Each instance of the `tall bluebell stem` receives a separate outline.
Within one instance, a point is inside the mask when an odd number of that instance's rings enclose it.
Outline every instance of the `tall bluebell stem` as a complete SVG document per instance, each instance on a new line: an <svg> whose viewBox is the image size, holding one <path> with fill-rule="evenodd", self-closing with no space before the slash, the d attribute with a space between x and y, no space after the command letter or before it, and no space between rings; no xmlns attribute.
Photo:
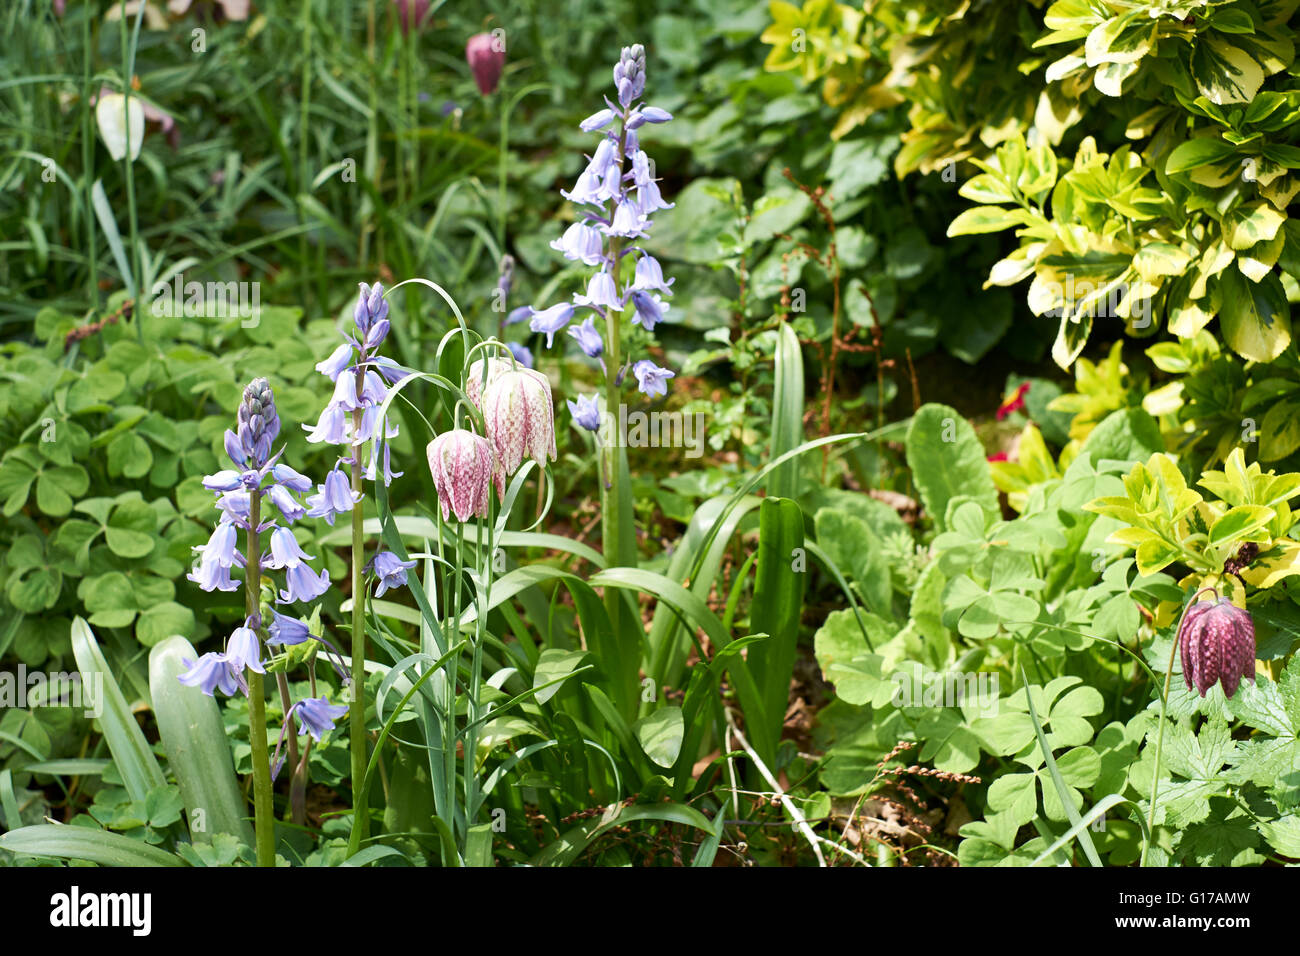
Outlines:
<svg viewBox="0 0 1300 956"><path fill-rule="evenodd" d="M362 282L353 315L356 335L344 335L345 342L315 367L335 383L334 394L315 427L308 428L308 441L341 445L347 448L315 496L308 500L309 514L333 522L335 515L350 510L352 533L351 578L351 670L353 697L350 719L351 772L354 791L353 823L355 843L368 836L369 822L364 797L359 797L368 759L365 723L365 637L366 569L376 570L376 565L365 561L363 482L381 477L386 485L402 473L391 473L387 440L398 435L397 427L380 418L380 409L387 395L386 379L393 383L410 374L376 353L389 332L388 306L381 283L371 287ZM363 449L370 443L369 463L362 465ZM340 471L344 464L349 467L350 481ZM390 580L383 575L384 562L379 563L380 578ZM378 562L386 551L375 555Z"/></svg>
<svg viewBox="0 0 1300 956"><path fill-rule="evenodd" d="M295 495L309 489L311 481L278 460L283 452L271 453L280 425L271 387L263 377L246 386L237 414L237 428L225 432L224 447L235 468L204 477L203 486L216 493L221 517L207 545L195 549L201 558L188 577L205 590L235 591L239 584L231 579L231 568L243 568L246 618L231 634L223 651L204 654L178 679L212 696L218 688L229 696L240 690L248 696L250 746L252 750L255 831L258 866L275 866L271 769L268 752L265 704L263 645L270 642L261 612L262 568L285 568L288 587L280 593L280 603L315 600L329 587L327 572L313 573L288 526L307 512ZM269 510L263 519L262 498L266 498L286 524L282 528ZM270 552L264 554L261 535L270 531ZM238 551L238 529L245 531L245 552Z"/></svg>
<svg viewBox="0 0 1300 956"><path fill-rule="evenodd" d="M610 566L637 564L630 511L622 500L625 465L621 437L615 434L623 386L630 366L642 392L652 397L666 393L664 381L675 374L643 358L633 366L623 355L622 317L631 308L631 322L651 331L669 309L660 295L671 295L671 280L665 282L659 262L636 241L648 237L653 212L672 206L662 200L650 159L640 146L638 131L647 124L665 123L673 118L665 111L639 102L645 87L645 50L640 44L624 48L613 72L618 105L606 100L606 107L579 124L584 132L599 132L602 137L572 192L561 193L580 208L580 218L550 245L569 259L598 267L583 293L575 294L569 302L531 311L530 329L547 335L547 343L575 317L575 309L589 309L604 325L604 339L591 318L571 333L587 356L599 359L605 372L605 392L602 533L603 549ZM594 397L583 396L571 406L578 426L594 432L601 426L593 410ZM624 259L635 255L633 276L625 276ZM617 612L617 603L610 594L611 613Z"/></svg>

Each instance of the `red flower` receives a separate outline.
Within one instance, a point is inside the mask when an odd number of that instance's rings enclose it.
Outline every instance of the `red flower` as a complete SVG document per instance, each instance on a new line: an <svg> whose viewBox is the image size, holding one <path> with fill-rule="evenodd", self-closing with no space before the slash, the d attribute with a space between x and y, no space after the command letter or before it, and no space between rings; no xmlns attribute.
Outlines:
<svg viewBox="0 0 1300 956"><path fill-rule="evenodd" d="M466 46L466 58L481 93L486 96L494 92L497 88L505 61L504 40L496 35L488 33L480 33L471 37Z"/></svg>
<svg viewBox="0 0 1300 956"><path fill-rule="evenodd" d="M391 0L397 9L400 24L403 34L408 34L412 29L422 26L430 5L430 0Z"/></svg>
<svg viewBox="0 0 1300 956"><path fill-rule="evenodd" d="M1025 404L1024 397L1030 387L1030 383L1026 382L1018 386L1014 394L1000 405L996 413L997 420L1001 421L1013 412L1025 410Z"/></svg>
<svg viewBox="0 0 1300 956"><path fill-rule="evenodd" d="M1002 451L986 457L988 462L1004 462L1009 461L1009 457L1006 451Z"/></svg>

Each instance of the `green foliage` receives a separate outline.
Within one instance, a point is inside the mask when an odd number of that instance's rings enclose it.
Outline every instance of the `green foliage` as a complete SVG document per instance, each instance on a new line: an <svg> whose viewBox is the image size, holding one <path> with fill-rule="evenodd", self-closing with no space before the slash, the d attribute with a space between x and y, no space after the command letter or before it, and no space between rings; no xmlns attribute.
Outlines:
<svg viewBox="0 0 1300 956"><path fill-rule="evenodd" d="M0 378L9 384L0 400L5 451L0 458L1 550L5 554L0 606L20 619L12 650L29 668L66 658L71 615L82 607L93 627L124 630L147 648L176 633L199 640L208 633L207 602L184 580L193 547L206 541L206 530L192 518L210 508L211 494L201 487L202 476L218 471L223 431L212 411L236 403L244 382L260 368L279 368L277 380L295 383L278 391L292 449L307 450L295 424L313 414L323 396L297 382L316 384L310 372L329 330L316 325L304 334L296 310L265 307L258 325L244 330L238 318L159 319L154 331L174 338L140 343L128 328L112 325L64 353L64 336L77 324L73 317L46 309L36 329L46 344L41 349L12 343L0 357Z"/></svg>

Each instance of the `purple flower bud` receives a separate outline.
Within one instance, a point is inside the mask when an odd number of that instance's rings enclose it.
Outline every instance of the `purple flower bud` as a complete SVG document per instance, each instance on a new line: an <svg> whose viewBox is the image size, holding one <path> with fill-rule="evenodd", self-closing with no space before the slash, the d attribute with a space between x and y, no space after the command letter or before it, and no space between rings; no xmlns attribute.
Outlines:
<svg viewBox="0 0 1300 956"><path fill-rule="evenodd" d="M503 325L508 326L520 323L526 321L531 317L533 310L531 306L525 305L511 310L504 321ZM551 246L555 246L555 241L553 241Z"/></svg>
<svg viewBox="0 0 1300 956"><path fill-rule="evenodd" d="M308 625L301 620L281 614L272 609L273 620L268 628L269 636L266 643L271 646L283 645L287 646L300 644L312 637Z"/></svg>
<svg viewBox="0 0 1300 956"><path fill-rule="evenodd" d="M593 132L602 129L611 123L615 117L613 109L605 108L588 117L580 123L580 129L585 132Z"/></svg>
<svg viewBox="0 0 1300 956"><path fill-rule="evenodd" d="M285 520L292 523L302 517L305 513L305 509L290 493L284 486L277 484L271 486L267 493L271 502L280 512Z"/></svg>
<svg viewBox="0 0 1300 956"><path fill-rule="evenodd" d="M241 466L245 464L247 460L247 456L241 445L238 437L236 433L230 429L226 429L223 437L225 450L227 454L234 463Z"/></svg>
<svg viewBox="0 0 1300 956"><path fill-rule="evenodd" d="M1231 698L1235 693L1243 677L1254 681L1256 645L1252 618L1246 610L1237 607L1225 596L1216 601L1197 601L1185 613L1178 634L1180 658L1187 687L1197 689L1202 698L1216 682L1221 682L1226 697Z"/></svg>
<svg viewBox="0 0 1300 956"><path fill-rule="evenodd" d="M206 489L218 492L227 492L234 491L243 487L243 472L232 470L224 470L211 475L203 477L201 483Z"/></svg>
<svg viewBox="0 0 1300 956"><path fill-rule="evenodd" d="M506 55L503 43L494 34L480 33L471 37L466 46L466 58L481 94L485 96L491 95L497 89L505 61Z"/></svg>
<svg viewBox="0 0 1300 956"><path fill-rule="evenodd" d="M396 383L401 381L411 373L389 358L383 356L370 359L371 364L375 366L382 377L391 383Z"/></svg>
<svg viewBox="0 0 1300 956"><path fill-rule="evenodd" d="M385 318L377 321L371 326L364 339L364 345L367 350L372 351L378 348L383 342L389 332L390 324L389 320Z"/></svg>
<svg viewBox="0 0 1300 956"><path fill-rule="evenodd" d="M224 514L221 520L230 522L241 528L247 528L248 521L250 514L250 495L248 491L241 490L224 493L218 499L215 506Z"/></svg>
<svg viewBox="0 0 1300 956"><path fill-rule="evenodd" d="M633 101L642 95L645 85L645 51L641 43L622 49L619 62L614 68L613 75L620 104L625 107L630 106Z"/></svg>
<svg viewBox="0 0 1300 956"><path fill-rule="evenodd" d="M354 321L359 331L363 337L367 335L372 325L377 322L386 318L388 313L388 305L383 296L383 288L382 283L377 283L372 287L363 282L359 286L358 300L353 313Z"/></svg>
<svg viewBox="0 0 1300 956"><path fill-rule="evenodd" d="M237 436L250 466L256 469L266 464L271 456L271 446L279 432L280 426L272 390L266 378L254 379L244 390L243 397L237 415Z"/></svg>

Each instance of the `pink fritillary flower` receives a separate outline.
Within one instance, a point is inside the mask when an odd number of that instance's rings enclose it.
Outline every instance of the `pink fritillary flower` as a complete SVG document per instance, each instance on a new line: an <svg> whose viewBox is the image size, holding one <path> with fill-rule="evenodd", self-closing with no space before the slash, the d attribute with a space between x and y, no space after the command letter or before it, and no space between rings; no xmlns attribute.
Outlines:
<svg viewBox="0 0 1300 956"><path fill-rule="evenodd" d="M466 58L479 89L484 96L490 95L497 89L506 58L503 38L491 33L480 33L471 37L466 45Z"/></svg>
<svg viewBox="0 0 1300 956"><path fill-rule="evenodd" d="M489 441L465 429L454 429L436 437L426 446L427 458L444 519L449 521L451 512L463 523L473 516L487 517L492 484L496 485L498 496L504 497L504 474Z"/></svg>
<svg viewBox="0 0 1300 956"><path fill-rule="evenodd" d="M548 456L553 461L557 455L554 428L554 408L549 381L542 373L521 367L501 373L484 391L482 408L487 433L507 474L513 474L525 458L531 458L543 467Z"/></svg>

